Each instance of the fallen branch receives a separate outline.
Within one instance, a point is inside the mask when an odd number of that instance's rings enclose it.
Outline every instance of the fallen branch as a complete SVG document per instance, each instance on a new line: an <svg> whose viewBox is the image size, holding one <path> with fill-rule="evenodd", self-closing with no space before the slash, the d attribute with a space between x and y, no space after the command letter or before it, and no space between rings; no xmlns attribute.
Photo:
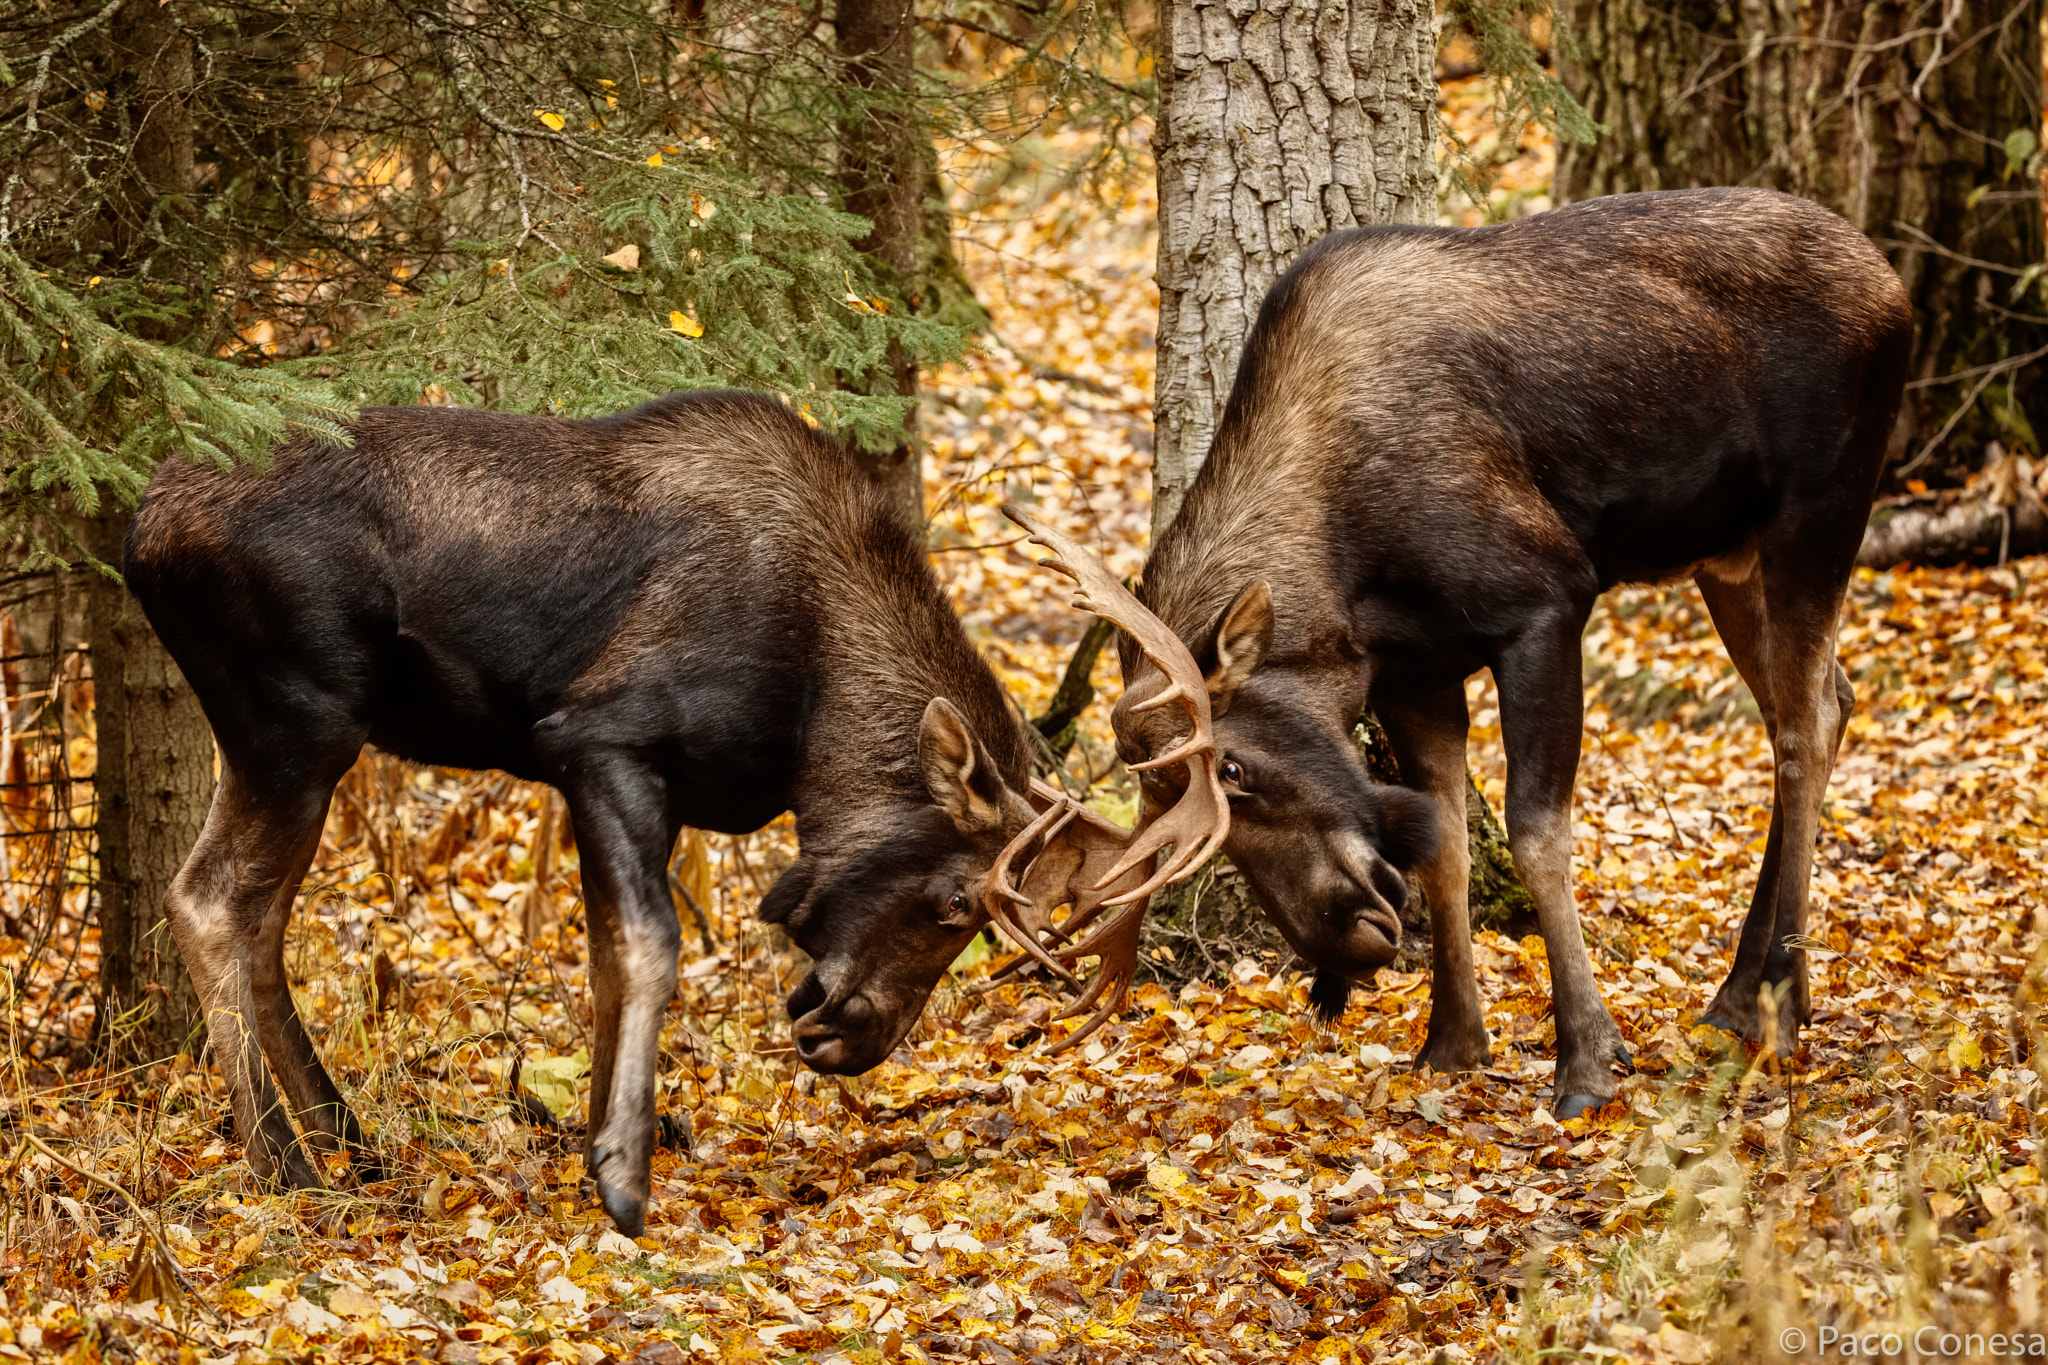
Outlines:
<svg viewBox="0 0 2048 1365"><path fill-rule="evenodd" d="M1857 566L1882 569L1905 563L1933 566L1991 563L2001 565L2015 557L2048 552L2048 519L2038 499L2022 497L2010 503L1999 504L1988 492L1948 490L1943 494L1884 500L1874 511L1856 559Z"/></svg>

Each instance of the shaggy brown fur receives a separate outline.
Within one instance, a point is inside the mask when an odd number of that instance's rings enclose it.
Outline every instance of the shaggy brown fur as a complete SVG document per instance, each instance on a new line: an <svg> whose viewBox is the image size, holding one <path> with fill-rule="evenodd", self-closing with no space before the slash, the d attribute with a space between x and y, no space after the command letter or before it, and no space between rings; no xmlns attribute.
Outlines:
<svg viewBox="0 0 2048 1365"><path fill-rule="evenodd" d="M1489 1052L1466 940L1462 679L1484 666L1498 681L1509 762L1508 827L1550 949L1558 1024L1558 1105L1577 1110L1615 1093L1608 1062L1626 1052L1594 982L1567 883L1570 796L1580 742L1579 636L1596 594L1617 583L1696 575L1729 649L1762 706L1778 755L1778 813L1735 965L1708 1018L1759 1037L1758 993L1767 987L1786 1043L1808 1012L1799 950L1818 807L1851 698L1831 655L1834 624L1899 399L1912 323L1903 292L1880 254L1846 222L1807 202L1760 190L1708 190L1620 196L1483 229L1363 229L1334 234L1306 253L1264 301L1211 455L1148 564L1141 596L1214 669L1233 636L1242 674L1217 734L1242 772L1229 851L1298 950L1335 976L1362 980L1394 950L1372 853L1386 853L1391 796L1368 782L1345 734L1367 698L1385 723L1408 781L1435 801L1443 851L1421 870L1432 913L1437 999L1421 1060L1444 1070L1479 1066ZM1154 752L1166 741L1134 709L1156 683L1138 682L1118 715L1128 757ZM1246 594L1254 582L1271 584L1272 609L1261 614Z"/></svg>
<svg viewBox="0 0 2048 1365"><path fill-rule="evenodd" d="M317 1182L271 1087L266 1060L314 1141L360 1148L363 1136L296 1016L281 970L282 935L334 786L366 742L420 762L505 770L563 791L583 854L597 1016L589 1165L619 1226L637 1234L647 1202L656 1036L673 984L679 935L664 868L682 826L743 833L794 807L803 853L763 905L817 961L790 999L798 1052L821 1071L863 1071L889 1053L981 921L982 890L995 853L1028 819L1029 748L1000 688L950 612L917 540L841 449L779 405L751 395L678 394L615 417L582 421L421 408L364 411L345 450L302 440L277 451L267 470L164 466L135 519L126 556L129 583L207 709L224 773L211 818L170 896L167 916L202 999L252 1165L300 1186Z"/></svg>

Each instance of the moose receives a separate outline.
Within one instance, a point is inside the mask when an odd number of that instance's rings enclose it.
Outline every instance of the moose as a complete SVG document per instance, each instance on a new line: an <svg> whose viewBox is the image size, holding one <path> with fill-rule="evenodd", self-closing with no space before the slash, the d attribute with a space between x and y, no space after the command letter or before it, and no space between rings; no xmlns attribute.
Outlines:
<svg viewBox="0 0 2048 1365"><path fill-rule="evenodd" d="M802 851L760 906L815 962L787 1000L797 1054L818 1072L855 1074L885 1059L914 1023L937 980L985 922L991 867L1059 794L1033 786L1023 729L945 600L915 535L840 447L773 400L739 392L673 394L612 417L578 420L425 407L364 409L345 448L304 437L283 444L263 470L168 462L151 481L124 548L126 581L198 697L216 737L221 779L201 835L168 893L165 915L196 988L249 1163L260 1177L304 1189L321 1183L271 1085L273 1072L313 1147L376 1168L359 1123L319 1058L289 992L281 955L293 902L315 852L333 789L366 744L421 763L500 770L562 791L583 857L596 1026L586 1164L609 1216L629 1236L644 1231L654 1133L657 1033L675 983L680 931L664 868L682 827L743 834L793 808ZM1124 836L1101 819L1068 820L1017 878L1050 904L1137 906L1162 879L1119 855ZM1068 883L1112 872L1091 902Z"/></svg>
<svg viewBox="0 0 2048 1365"><path fill-rule="evenodd" d="M1145 567L1139 599L1186 648L1204 680L1214 729L1207 756L1231 806L1227 852L1290 944L1319 971L1311 996L1328 1018L1399 949L1402 863L1416 860L1431 923L1433 1006L1417 1064L1455 1072L1483 1066L1490 1052L1469 942L1464 792L1468 675L1488 667L1497 684L1508 769L1505 811L1512 854L1534 902L1551 972L1557 1047L1553 1112L1569 1118L1614 1096L1626 1044L1598 989L1568 882L1571 802L1583 725L1581 636L1597 594L1617 584L1692 577L1761 713L1775 756L1775 799L1767 846L1731 968L1704 1021L1789 1048L1810 1013L1801 943L1822 800L1854 696L1832 650L1839 612L1901 399L1913 322L1903 289L1879 252L1850 224L1816 205L1772 191L1716 189L1618 195L1478 229L1379 227L1338 231L1313 244L1269 291L1250 335L1209 456ZM1183 746L1187 728L1152 702L1178 685L1122 639L1126 691L1112 718L1122 755L1135 765ZM1368 704L1384 725L1408 790L1374 785L1349 736ZM1177 799L1182 766L1142 773L1147 809Z"/></svg>

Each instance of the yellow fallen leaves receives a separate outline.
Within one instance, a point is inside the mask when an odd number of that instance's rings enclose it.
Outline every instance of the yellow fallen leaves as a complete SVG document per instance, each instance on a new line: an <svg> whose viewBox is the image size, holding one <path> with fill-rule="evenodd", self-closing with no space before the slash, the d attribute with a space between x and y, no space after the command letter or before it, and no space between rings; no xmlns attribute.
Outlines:
<svg viewBox="0 0 2048 1365"><path fill-rule="evenodd" d="M520 1073L520 1084L558 1118L567 1115L578 1103L578 1081L590 1070L590 1058L588 1052L580 1049L570 1056L549 1056L525 1061Z"/></svg>
<svg viewBox="0 0 2048 1365"><path fill-rule="evenodd" d="M537 109L532 112L550 131L561 132L567 124L564 116L558 113L546 110Z"/></svg>
<svg viewBox="0 0 2048 1365"><path fill-rule="evenodd" d="M79 1310L142 1354L260 1349L339 1359L634 1360L1089 1358L1311 1361L1552 1358L1763 1359L1744 1322L1948 1310L1909 1298L1914 1283L1967 1285L1972 1312L2012 1312L2042 1213L2039 1075L2012 1035L2012 996L2035 963L2048 736L2041 566L2018 573L1858 575L1841 648L1860 695L1819 843L1811 955L1816 1020L1801 1056L1776 1071L1693 1022L1725 971L1769 817L1769 743L1694 594L1634 589L1604 601L1586 637L1589 689L1572 867L1595 968L1639 1061L1614 1105L1561 1126L1546 1108L1554 1054L1543 943L1489 931L1474 940L1495 1060L1472 1076L1407 1071L1429 1019L1427 974L1390 969L1329 1029L1313 1022L1302 979L1246 960L1188 986L1141 985L1133 1012L1070 1053L1043 1055L1057 1001L1036 985L971 997L950 980L892 1061L864 1077L826 1082L793 1066L781 1004L803 966L751 913L795 848L787 824L749 839L694 838L676 872L717 931L712 954L690 952L662 1038L663 1139L647 1236L629 1243L589 1200L576 1127L589 972L574 845L559 839L555 913L529 928L516 909L547 826L538 792L481 774L411 773L369 757L336 807L293 938L294 976L336 1076L359 1096L394 1178L335 1196L243 1196L213 1071L181 1060L123 1091L74 1069L32 1100L35 1115L148 1198L207 1305L170 1334L123 1305L176 1298L170 1266L101 1252L89 1230L7 1240L1 1322L45 1357L85 1339ZM1027 707L1051 691L1075 624L1025 555L977 548L1003 536L992 503L1029 494L1134 573L1143 562L1152 312L1148 187L1137 181L1113 215L997 204L966 261L998 321L991 341L931 384L936 565ZM1497 703L1483 680L1471 688L1478 773L1496 800L1503 779ZM26 1161L23 1178L89 1212L97 1194L58 1168ZM564 1124L531 1126L509 1113L514 1066L531 1089ZM411 987L379 1014L364 988L380 955ZM1082 773L1108 764L1101 704L1087 717Z"/></svg>

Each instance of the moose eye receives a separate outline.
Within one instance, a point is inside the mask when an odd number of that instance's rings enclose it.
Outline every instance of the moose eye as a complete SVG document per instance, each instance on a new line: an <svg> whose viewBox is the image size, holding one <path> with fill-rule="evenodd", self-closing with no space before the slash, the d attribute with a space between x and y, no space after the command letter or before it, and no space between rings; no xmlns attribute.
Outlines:
<svg viewBox="0 0 2048 1365"><path fill-rule="evenodd" d="M1244 779L1244 771L1242 765L1233 759L1225 758L1219 768L1219 775L1222 781L1231 785L1241 785Z"/></svg>
<svg viewBox="0 0 2048 1365"><path fill-rule="evenodd" d="M957 916L966 914L969 907L968 899L964 893L955 892L948 902L948 909L950 913Z"/></svg>

